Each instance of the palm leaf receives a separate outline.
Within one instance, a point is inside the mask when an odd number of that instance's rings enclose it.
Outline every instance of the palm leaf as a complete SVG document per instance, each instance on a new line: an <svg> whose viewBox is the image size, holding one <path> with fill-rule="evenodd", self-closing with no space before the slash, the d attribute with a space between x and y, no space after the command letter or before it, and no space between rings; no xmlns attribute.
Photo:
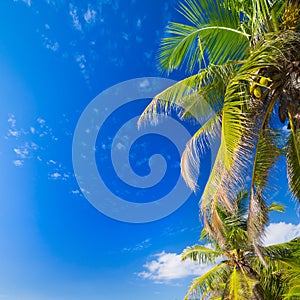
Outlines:
<svg viewBox="0 0 300 300"><path fill-rule="evenodd" d="M226 85L234 72L236 62L229 62L220 66L210 66L200 71L199 73L186 78L178 82L157 95L153 99L140 117L138 123L140 127L143 122L149 122L157 123L159 114L167 114L171 112L173 108L177 109L179 115L183 118L193 117L200 122L205 122L215 112L219 110L223 105L223 103Z"/></svg>
<svg viewBox="0 0 300 300"><path fill-rule="evenodd" d="M190 259L193 261L198 261L199 263L200 264L215 263L217 258L221 256L222 252L199 245L195 245L191 247L187 247L183 252L181 256L182 260L185 261L186 259Z"/></svg>
<svg viewBox="0 0 300 300"><path fill-rule="evenodd" d="M276 132L269 129L263 129L263 126L259 134L253 165L250 192L250 198L248 220L248 231L250 240L256 243L259 243L264 231L264 228L268 221L268 214L269 210L263 195L263 189L267 186L269 175L269 171L278 159L281 154L281 151L276 143L278 136Z"/></svg>
<svg viewBox="0 0 300 300"><path fill-rule="evenodd" d="M228 14L228 10L224 6L222 2L211 0L202 1L190 0L186 0L180 5L179 12L194 26L176 23L170 23L166 31L172 36L163 38L159 56L160 65L164 70L171 71L181 66L185 65L187 71L192 72L198 62L205 61L205 55L206 53L211 64L221 64L228 60L241 59L245 56L249 46L248 35L239 29L240 25L239 15L235 10Z"/></svg>
<svg viewBox="0 0 300 300"><path fill-rule="evenodd" d="M246 298L243 292L244 290L242 282L241 274L237 271L237 267L235 265L234 267L230 277L228 281L229 293L229 299L235 300L239 300L246 299Z"/></svg>
<svg viewBox="0 0 300 300"><path fill-rule="evenodd" d="M189 288L184 300L190 300L189 296L192 295L196 296L209 293L209 292L214 290L213 289L212 283L216 281L221 281L225 279L228 272L228 267L225 263L221 263L215 266L204 274L199 277L194 279L190 287Z"/></svg>
<svg viewBox="0 0 300 300"><path fill-rule="evenodd" d="M275 202L271 203L268 207L268 211L272 211L283 212L285 211L285 206Z"/></svg>
<svg viewBox="0 0 300 300"><path fill-rule="evenodd" d="M189 187L195 192L197 187L198 174L200 167L200 157L203 156L207 148L214 142L215 138L219 135L221 124L221 120L220 113L217 113L209 119L205 124L200 127L193 136L188 142L184 151L182 155L181 162L181 171L184 179Z"/></svg>
<svg viewBox="0 0 300 300"><path fill-rule="evenodd" d="M293 194L298 200L300 203L300 130L295 130L292 120L290 117L291 131L287 144L287 152L286 157L287 157L288 179L290 188Z"/></svg>

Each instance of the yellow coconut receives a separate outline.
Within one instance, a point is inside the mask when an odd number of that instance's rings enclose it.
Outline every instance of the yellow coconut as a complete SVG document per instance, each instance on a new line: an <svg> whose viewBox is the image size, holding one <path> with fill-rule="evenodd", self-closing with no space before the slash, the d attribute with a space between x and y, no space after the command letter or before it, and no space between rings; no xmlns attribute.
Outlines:
<svg viewBox="0 0 300 300"><path fill-rule="evenodd" d="M261 88L257 86L254 90L253 93L256 98L261 98L262 95Z"/></svg>
<svg viewBox="0 0 300 300"><path fill-rule="evenodd" d="M251 82L250 87L250 93L253 94L255 87L256 89L257 84L255 82Z"/></svg>
<svg viewBox="0 0 300 300"><path fill-rule="evenodd" d="M269 84L272 80L270 78L264 77L262 76L260 79L259 84L260 82L260 85L264 86L268 86Z"/></svg>

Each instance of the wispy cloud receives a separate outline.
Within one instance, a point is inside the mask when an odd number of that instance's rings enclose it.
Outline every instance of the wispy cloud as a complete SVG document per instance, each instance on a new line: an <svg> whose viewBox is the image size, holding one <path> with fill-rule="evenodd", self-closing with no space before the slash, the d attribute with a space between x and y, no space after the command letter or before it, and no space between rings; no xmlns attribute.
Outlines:
<svg viewBox="0 0 300 300"><path fill-rule="evenodd" d="M5 135L5 139L10 143L14 156L12 160L12 164L17 167L21 167L30 159L35 159L41 163L47 165L49 170L48 179L57 179L66 180L72 175L69 171L59 163L46 155L47 151L44 150L59 139L53 134L53 131L44 118L38 117L34 123L30 126L25 128L21 127L17 122L17 118L14 114L10 113L7 120L8 126L7 134Z"/></svg>
<svg viewBox="0 0 300 300"><path fill-rule="evenodd" d="M166 253L164 250L163 252L156 254L154 259L150 261L143 265L145 270L139 273L138 272L138 276L144 279L149 279L158 284L166 283L170 283L174 280L182 279L191 276L199 276L204 273L208 270L214 265L210 264L205 264L199 265L198 263L188 260L181 262L181 254L171 253Z"/></svg>
<svg viewBox="0 0 300 300"><path fill-rule="evenodd" d="M57 171L49 174L49 179L58 180L58 179L62 180L66 180L70 178L70 174L62 172L59 172Z"/></svg>
<svg viewBox="0 0 300 300"><path fill-rule="evenodd" d="M89 68L87 66L87 60L85 55L84 54L77 53L74 57L77 64L81 72L87 83L89 83L90 74L89 72Z"/></svg>
<svg viewBox="0 0 300 300"><path fill-rule="evenodd" d="M43 41L43 44L45 48L50 50L54 52L58 51L59 47L59 43L57 41L53 40L52 40L47 36L44 34L42 34L41 37Z"/></svg>
<svg viewBox="0 0 300 300"><path fill-rule="evenodd" d="M267 226L266 231L266 237L264 241L265 246L270 245L277 244L286 242L291 240L296 237L300 237L300 222L299 224L295 224L289 223L282 222L278 223L272 223Z"/></svg>
<svg viewBox="0 0 300 300"><path fill-rule="evenodd" d="M86 22L86 23L90 24L94 24L96 21L97 12L89 5L87 10L84 14L84 19Z"/></svg>
<svg viewBox="0 0 300 300"><path fill-rule="evenodd" d="M145 239L145 240L141 242L136 244L135 246L131 247L126 247L122 249L125 252L132 252L141 251L150 247L151 245L151 240L152 239L149 238Z"/></svg>
<svg viewBox="0 0 300 300"><path fill-rule="evenodd" d="M143 265L144 271L137 273L138 276L144 279L148 279L156 283L163 284L167 284L171 283L175 280L183 279L190 276L199 276L209 270L214 264L200 264L189 260L182 262L181 259L181 255L176 253L168 253L164 251L154 255L154 259L147 262ZM266 231L265 246L289 241L296 237L300 236L300 224L294 224L281 222L279 223L272 223L266 227ZM207 247L211 247L210 245L206 245Z"/></svg>
<svg viewBox="0 0 300 300"><path fill-rule="evenodd" d="M16 160L13 160L13 164L18 167L20 167L24 165L24 160L18 160L20 159Z"/></svg>
<svg viewBox="0 0 300 300"><path fill-rule="evenodd" d="M15 128L16 126L16 118L14 114L10 113L8 116L8 120L7 120L9 124L12 128Z"/></svg>
<svg viewBox="0 0 300 300"><path fill-rule="evenodd" d="M69 7L69 15L71 16L72 20L72 24L75 29L79 31L82 31L82 25L79 19L78 8L72 4L70 4Z"/></svg>
<svg viewBox="0 0 300 300"><path fill-rule="evenodd" d="M21 0L21 2L22 2L29 6L30 7L31 7L31 3L32 5L31 0ZM14 2L18 2L20 0L14 0Z"/></svg>

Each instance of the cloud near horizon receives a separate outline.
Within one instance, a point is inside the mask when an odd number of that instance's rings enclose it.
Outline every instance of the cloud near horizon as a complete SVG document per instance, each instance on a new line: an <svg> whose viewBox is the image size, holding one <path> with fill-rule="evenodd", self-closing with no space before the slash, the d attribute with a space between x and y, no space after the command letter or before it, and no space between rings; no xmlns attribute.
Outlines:
<svg viewBox="0 0 300 300"><path fill-rule="evenodd" d="M287 223L283 222L278 222L280 223L273 223L269 224L266 228L266 236L264 240L264 245L266 246L270 245L283 243L291 240L295 238L300 236L300 223L298 224Z"/></svg>
<svg viewBox="0 0 300 300"><path fill-rule="evenodd" d="M163 251L155 255L155 259L144 264L145 271L138 273L138 276L144 279L149 279L153 281L158 284L171 283L172 280L181 279L191 276L198 276L204 273L210 269L214 265L210 264L206 264L200 265L194 262L189 260L182 262L180 254L172 253L167 253Z"/></svg>
<svg viewBox="0 0 300 300"><path fill-rule="evenodd" d="M154 255L155 259L147 262L143 265L144 271L138 273L137 275L141 278L150 280L157 284L167 284L174 283L175 280L183 279L192 276L200 276L209 270L214 264L198 264L189 260L182 262L181 259L181 255L176 253L168 253L163 251ZM300 223L298 224L281 222L277 223L272 223L267 226L266 231L265 246L275 244L286 242L300 236Z"/></svg>

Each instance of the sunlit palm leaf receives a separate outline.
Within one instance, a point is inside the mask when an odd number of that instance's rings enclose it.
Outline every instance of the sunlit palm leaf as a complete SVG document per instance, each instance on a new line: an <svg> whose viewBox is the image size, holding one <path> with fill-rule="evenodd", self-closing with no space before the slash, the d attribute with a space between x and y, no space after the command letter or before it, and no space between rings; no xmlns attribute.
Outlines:
<svg viewBox="0 0 300 300"><path fill-rule="evenodd" d="M157 122L157 118L160 113L167 114L171 112L174 108L179 110L179 115L184 118L194 117L201 122L206 121L212 114L220 109L223 105L225 91L226 85L232 76L236 65L236 62L229 62L221 66L210 66L200 71L199 73L180 81L165 90L154 97L139 119L139 126L144 122Z"/></svg>
<svg viewBox="0 0 300 300"><path fill-rule="evenodd" d="M181 5L179 10L194 26L175 23L170 23L167 31L171 36L163 39L159 57L161 66L164 70L171 71L181 66L185 65L187 71L192 72L197 64L205 59L204 55L207 54L211 64L223 63L228 60L241 59L244 57L249 46L248 35L244 32L240 30L240 21L238 12L234 11L228 13L222 2L210 0L205 1L185 0Z"/></svg>
<svg viewBox="0 0 300 300"><path fill-rule="evenodd" d="M221 256L222 256L222 252L205 247L206 246L194 245L196 246L188 247L183 251L182 256L181 256L183 261L187 259L191 259L190 260L199 262L199 264L215 263L217 258Z"/></svg>
<svg viewBox="0 0 300 300"><path fill-rule="evenodd" d="M250 299L250 298L252 294L252 289L254 285L257 281L248 277L244 271L236 266L235 266L228 281L229 293L229 299L235 300Z"/></svg>
<svg viewBox="0 0 300 300"><path fill-rule="evenodd" d="M292 124L291 132L288 140L287 147L287 157L288 177L289 185L291 190L293 194L298 200L300 203L300 130L295 130L294 126Z"/></svg>
<svg viewBox="0 0 300 300"><path fill-rule="evenodd" d="M187 144L185 149L182 155L181 162L181 170L183 177L190 188L195 191L197 187L198 174L201 167L200 164L200 160L201 156L203 156L205 152L214 141L216 137L220 135L221 122L221 118L220 113L217 113L213 116L204 124L196 132Z"/></svg>
<svg viewBox="0 0 300 300"><path fill-rule="evenodd" d="M185 300L189 300L191 295L192 296L199 297L199 295L213 291L213 287L212 285L214 281L222 278L227 277L226 276L228 272L228 266L224 263L220 263L208 271L206 273L195 279L193 281L184 299Z"/></svg>
<svg viewBox="0 0 300 300"><path fill-rule="evenodd" d="M268 221L268 214L269 210L263 195L263 189L267 186L269 175L269 171L278 159L281 154L281 151L277 144L278 134L274 130L262 128L258 138L254 159L252 171L250 191L250 199L248 221L248 227L249 237L252 242L259 243L264 231L264 228Z"/></svg>

